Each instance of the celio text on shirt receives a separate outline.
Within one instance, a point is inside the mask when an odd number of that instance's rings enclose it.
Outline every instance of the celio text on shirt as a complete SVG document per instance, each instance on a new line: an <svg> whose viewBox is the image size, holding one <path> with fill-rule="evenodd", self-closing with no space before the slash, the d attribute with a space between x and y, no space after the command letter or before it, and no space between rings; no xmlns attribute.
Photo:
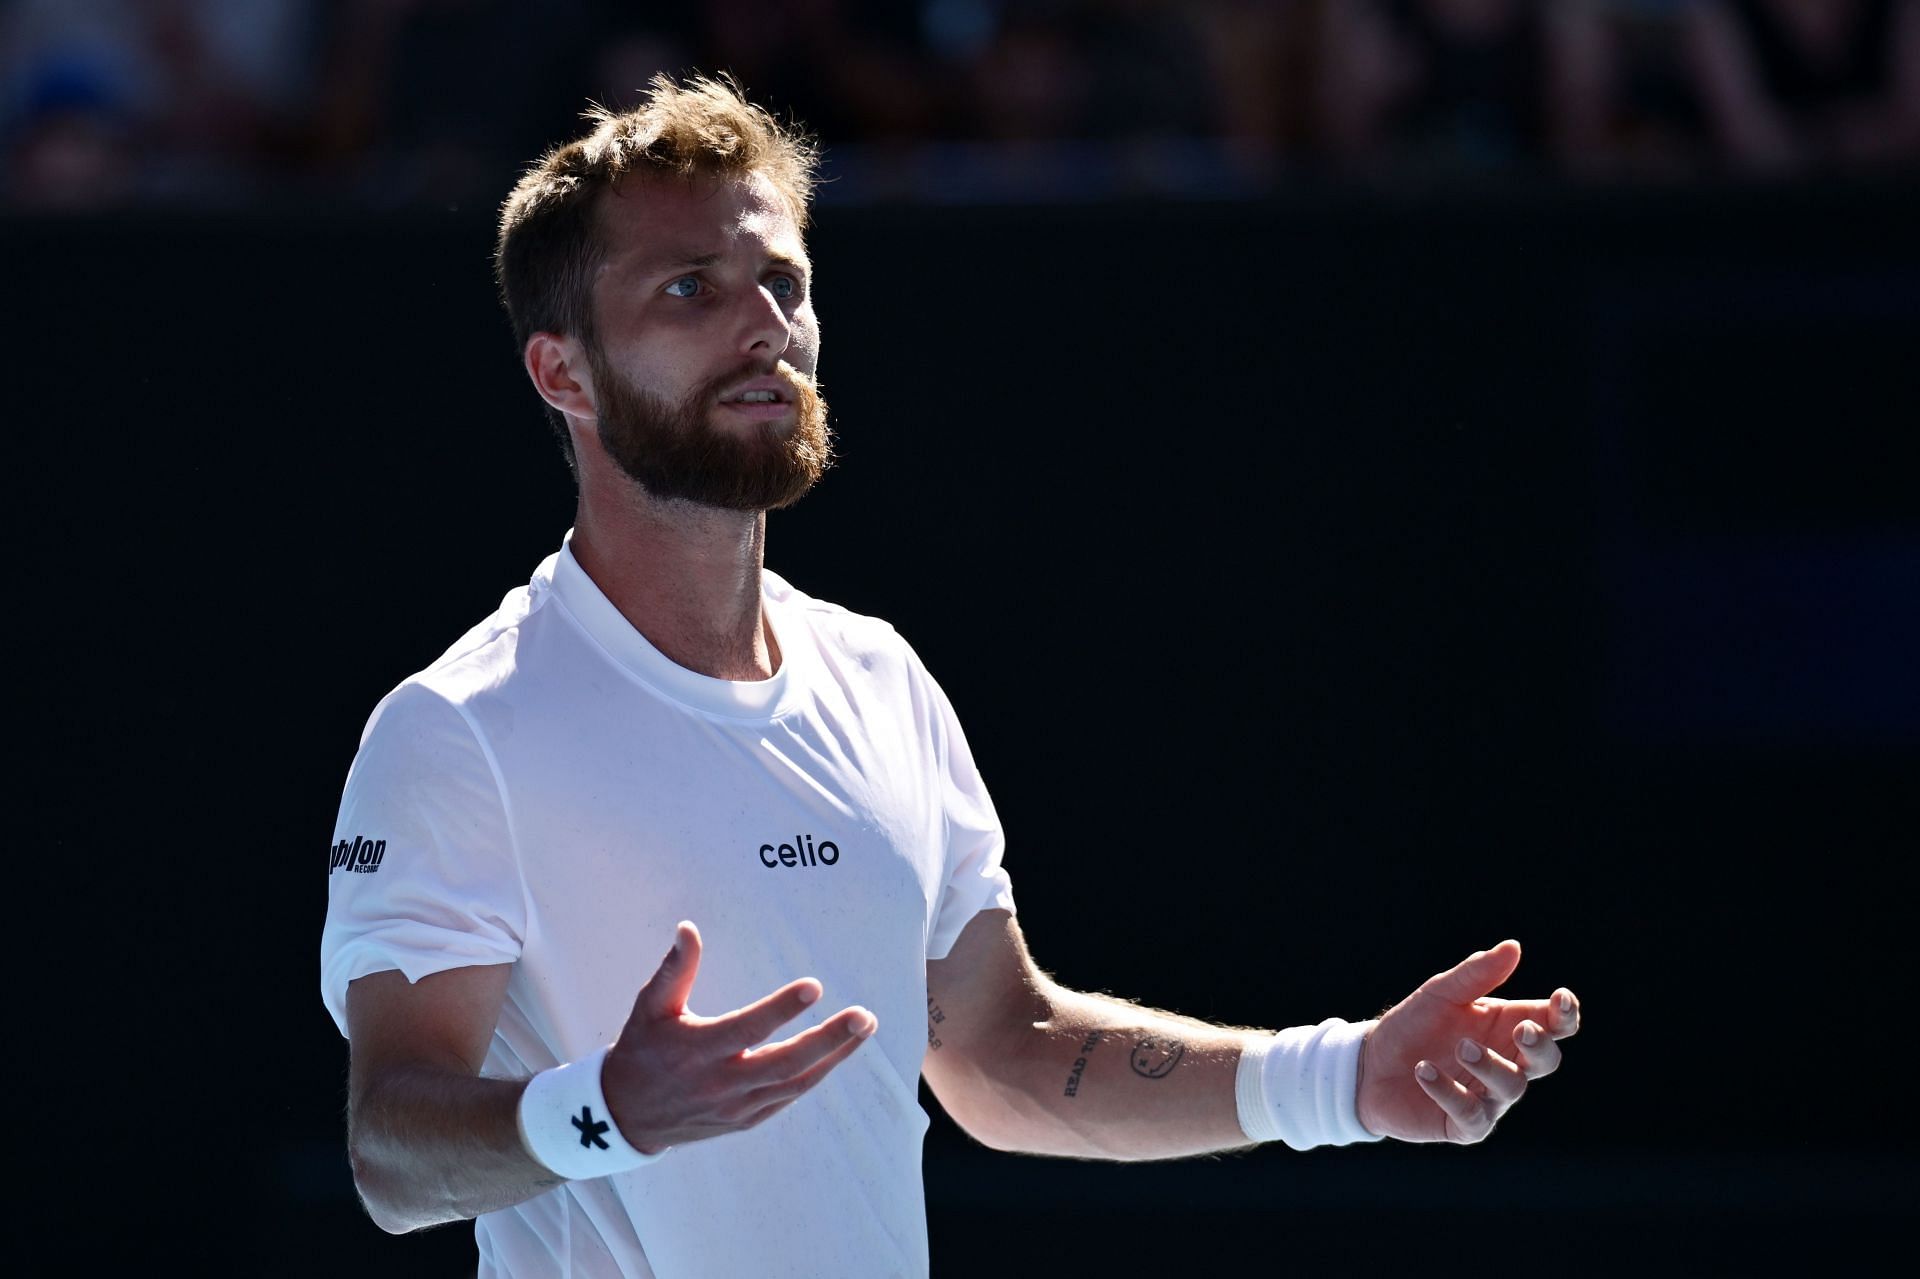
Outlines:
<svg viewBox="0 0 1920 1279"><path fill-rule="evenodd" d="M793 843L762 844L757 852L761 863L768 868L803 866L832 866L839 860L840 851L833 841L821 840L816 847L811 834L796 836Z"/></svg>

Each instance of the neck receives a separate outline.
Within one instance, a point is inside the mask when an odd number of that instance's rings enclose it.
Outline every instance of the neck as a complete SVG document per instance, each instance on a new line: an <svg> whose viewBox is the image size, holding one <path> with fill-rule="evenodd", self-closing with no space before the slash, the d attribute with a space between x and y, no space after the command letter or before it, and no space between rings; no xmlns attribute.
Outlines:
<svg viewBox="0 0 1920 1279"><path fill-rule="evenodd" d="M781 657L763 614L761 586L765 536L765 513L730 511L653 498L629 483L621 483L618 492L602 491L584 477L571 545L576 560L607 598L654 647L681 667L718 679L752 682L772 677Z"/></svg>

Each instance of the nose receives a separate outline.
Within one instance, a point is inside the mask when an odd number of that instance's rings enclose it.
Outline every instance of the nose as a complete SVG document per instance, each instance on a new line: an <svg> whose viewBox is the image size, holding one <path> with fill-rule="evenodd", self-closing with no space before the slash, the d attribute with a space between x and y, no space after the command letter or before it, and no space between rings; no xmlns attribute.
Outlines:
<svg viewBox="0 0 1920 1279"><path fill-rule="evenodd" d="M792 334L792 324L784 309L768 288L763 285L752 289L745 295L740 342L741 349L745 354L762 357L778 357L788 349Z"/></svg>

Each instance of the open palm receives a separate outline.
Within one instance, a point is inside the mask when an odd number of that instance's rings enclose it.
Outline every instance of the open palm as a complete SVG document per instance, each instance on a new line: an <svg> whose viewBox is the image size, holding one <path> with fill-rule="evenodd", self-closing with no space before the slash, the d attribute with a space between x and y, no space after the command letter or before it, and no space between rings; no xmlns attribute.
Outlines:
<svg viewBox="0 0 1920 1279"><path fill-rule="evenodd" d="M1406 1141L1471 1143L1483 1139L1531 1081L1552 1073L1562 1061L1558 1042L1579 1030L1579 1003L1570 990L1560 988L1547 1000L1508 1000L1489 996L1516 970L1522 953L1518 942L1510 940L1470 956L1449 970L1436 974L1380 1017L1362 1049L1357 1115L1368 1131Z"/></svg>

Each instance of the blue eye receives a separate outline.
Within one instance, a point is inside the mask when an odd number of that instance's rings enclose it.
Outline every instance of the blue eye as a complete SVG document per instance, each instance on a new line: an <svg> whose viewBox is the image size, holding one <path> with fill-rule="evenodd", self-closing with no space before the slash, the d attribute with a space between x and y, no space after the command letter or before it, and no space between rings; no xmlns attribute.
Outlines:
<svg viewBox="0 0 1920 1279"><path fill-rule="evenodd" d="M798 290L797 282L790 276L778 275L773 277L769 284L769 288L776 299L787 300L795 296Z"/></svg>
<svg viewBox="0 0 1920 1279"><path fill-rule="evenodd" d="M666 286L665 292L672 296L684 298L689 298L698 295L700 285L697 277L689 275L674 280Z"/></svg>

